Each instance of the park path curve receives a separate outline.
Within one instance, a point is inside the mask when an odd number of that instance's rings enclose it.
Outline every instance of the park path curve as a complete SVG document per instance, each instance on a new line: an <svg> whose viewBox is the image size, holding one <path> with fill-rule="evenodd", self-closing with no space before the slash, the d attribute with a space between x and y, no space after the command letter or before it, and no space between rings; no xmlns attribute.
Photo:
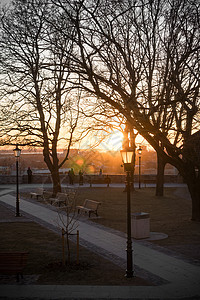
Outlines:
<svg viewBox="0 0 200 300"><path fill-rule="evenodd" d="M16 297L15 299L22 297L29 299L39 297L43 299L66 299L70 298L79 299L83 298L92 299L132 299L133 297L139 299L163 299L186 298L199 297L194 299L200 299L200 267L194 265L143 245L135 240L133 244L134 252L134 264L143 269L163 279L167 283L156 286L148 286L116 287L108 286L104 287L98 286L94 287L86 286L48 286L49 288L37 285L31 286L31 293L27 286L18 285L16 286L0 285L0 300L3 295L11 298ZM117 235L108 230L104 227L91 225L86 222L79 221L79 230L81 239L95 246L95 249L103 249L117 257L126 260L126 240L123 236ZM56 211L52 210L50 206L45 206L25 200L20 200L20 211L25 213L34 218L42 221L50 226L49 228L58 226L58 216ZM4 193L0 197L1 202L14 208L16 199L12 195Z"/></svg>

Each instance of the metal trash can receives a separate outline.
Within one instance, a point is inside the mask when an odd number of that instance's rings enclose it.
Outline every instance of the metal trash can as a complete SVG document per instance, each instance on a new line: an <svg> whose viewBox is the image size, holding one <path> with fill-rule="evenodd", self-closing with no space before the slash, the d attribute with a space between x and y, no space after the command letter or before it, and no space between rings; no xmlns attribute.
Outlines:
<svg viewBox="0 0 200 300"><path fill-rule="evenodd" d="M142 212L132 213L131 225L132 229L132 237L136 239L142 239L150 237L150 218L149 213Z"/></svg>

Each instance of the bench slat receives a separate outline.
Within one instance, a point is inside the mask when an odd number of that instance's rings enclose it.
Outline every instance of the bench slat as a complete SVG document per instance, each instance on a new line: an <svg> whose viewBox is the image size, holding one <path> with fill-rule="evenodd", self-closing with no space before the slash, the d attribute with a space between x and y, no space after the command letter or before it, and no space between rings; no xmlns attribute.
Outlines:
<svg viewBox="0 0 200 300"><path fill-rule="evenodd" d="M82 210L89 213L89 218L91 214L92 213L96 214L97 217L98 215L97 211L99 206L102 203L100 202L94 201L94 200L87 199L83 202L85 203L81 206L77 206L78 212L79 214L80 210Z"/></svg>
<svg viewBox="0 0 200 300"><path fill-rule="evenodd" d="M38 190L37 188L35 192L31 192L30 194L32 199L33 195L34 196L38 199L38 197L43 197L44 190L42 188L38 188Z"/></svg>
<svg viewBox="0 0 200 300"><path fill-rule="evenodd" d="M72 207L74 203L74 199L73 199L75 195L74 191L73 193L59 193L61 192L57 193L57 194L55 198L51 198L49 199L51 204L58 204L60 206L62 204L63 204L67 207Z"/></svg>
<svg viewBox="0 0 200 300"><path fill-rule="evenodd" d="M16 274L17 276L17 280L19 280L19 276L17 275L21 274L22 277L23 275L23 270L26 265L27 260L28 252L6 252L0 252L0 273L7 274Z"/></svg>

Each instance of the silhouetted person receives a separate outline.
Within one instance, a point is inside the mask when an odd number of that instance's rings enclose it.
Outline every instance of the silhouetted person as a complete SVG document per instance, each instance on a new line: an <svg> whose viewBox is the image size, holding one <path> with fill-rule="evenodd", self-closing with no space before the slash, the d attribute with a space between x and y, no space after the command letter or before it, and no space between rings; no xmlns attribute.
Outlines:
<svg viewBox="0 0 200 300"><path fill-rule="evenodd" d="M70 169L68 173L69 179L69 184L72 184L73 186L74 182L74 175L75 175L72 167L71 170Z"/></svg>
<svg viewBox="0 0 200 300"><path fill-rule="evenodd" d="M91 176L87 177L89 178L89 182L91 188L92 186L92 180Z"/></svg>
<svg viewBox="0 0 200 300"><path fill-rule="evenodd" d="M99 176L102 176L102 169L100 169L99 174Z"/></svg>
<svg viewBox="0 0 200 300"><path fill-rule="evenodd" d="M111 182L111 180L109 176L107 175L106 174L105 182L107 183L107 186L108 188Z"/></svg>
<svg viewBox="0 0 200 300"><path fill-rule="evenodd" d="M28 184L31 184L32 182L32 171L29 166L27 170L28 180Z"/></svg>
<svg viewBox="0 0 200 300"><path fill-rule="evenodd" d="M83 185L83 173L80 169L79 174L79 185Z"/></svg>

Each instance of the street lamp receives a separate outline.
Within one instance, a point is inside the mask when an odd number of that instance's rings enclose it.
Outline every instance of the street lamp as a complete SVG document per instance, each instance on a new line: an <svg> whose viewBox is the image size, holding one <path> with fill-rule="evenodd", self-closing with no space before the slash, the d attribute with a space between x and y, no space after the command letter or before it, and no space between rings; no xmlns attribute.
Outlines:
<svg viewBox="0 0 200 300"><path fill-rule="evenodd" d="M141 160L142 148L140 145L138 149L139 161L139 190L141 187Z"/></svg>
<svg viewBox="0 0 200 300"><path fill-rule="evenodd" d="M20 216L19 209L19 188L18 173L18 160L20 156L21 152L21 149L18 148L18 144L16 144L16 148L12 151L14 151L14 154L16 158L16 217L19 217Z"/></svg>
<svg viewBox="0 0 200 300"><path fill-rule="evenodd" d="M132 249L131 229L131 210L130 191L130 174L133 169L133 164L134 150L128 147L120 151L121 154L124 167L124 169L126 172L126 181L127 201L127 250L126 248L127 254L127 264L126 277L128 278L133 277L133 268Z"/></svg>

